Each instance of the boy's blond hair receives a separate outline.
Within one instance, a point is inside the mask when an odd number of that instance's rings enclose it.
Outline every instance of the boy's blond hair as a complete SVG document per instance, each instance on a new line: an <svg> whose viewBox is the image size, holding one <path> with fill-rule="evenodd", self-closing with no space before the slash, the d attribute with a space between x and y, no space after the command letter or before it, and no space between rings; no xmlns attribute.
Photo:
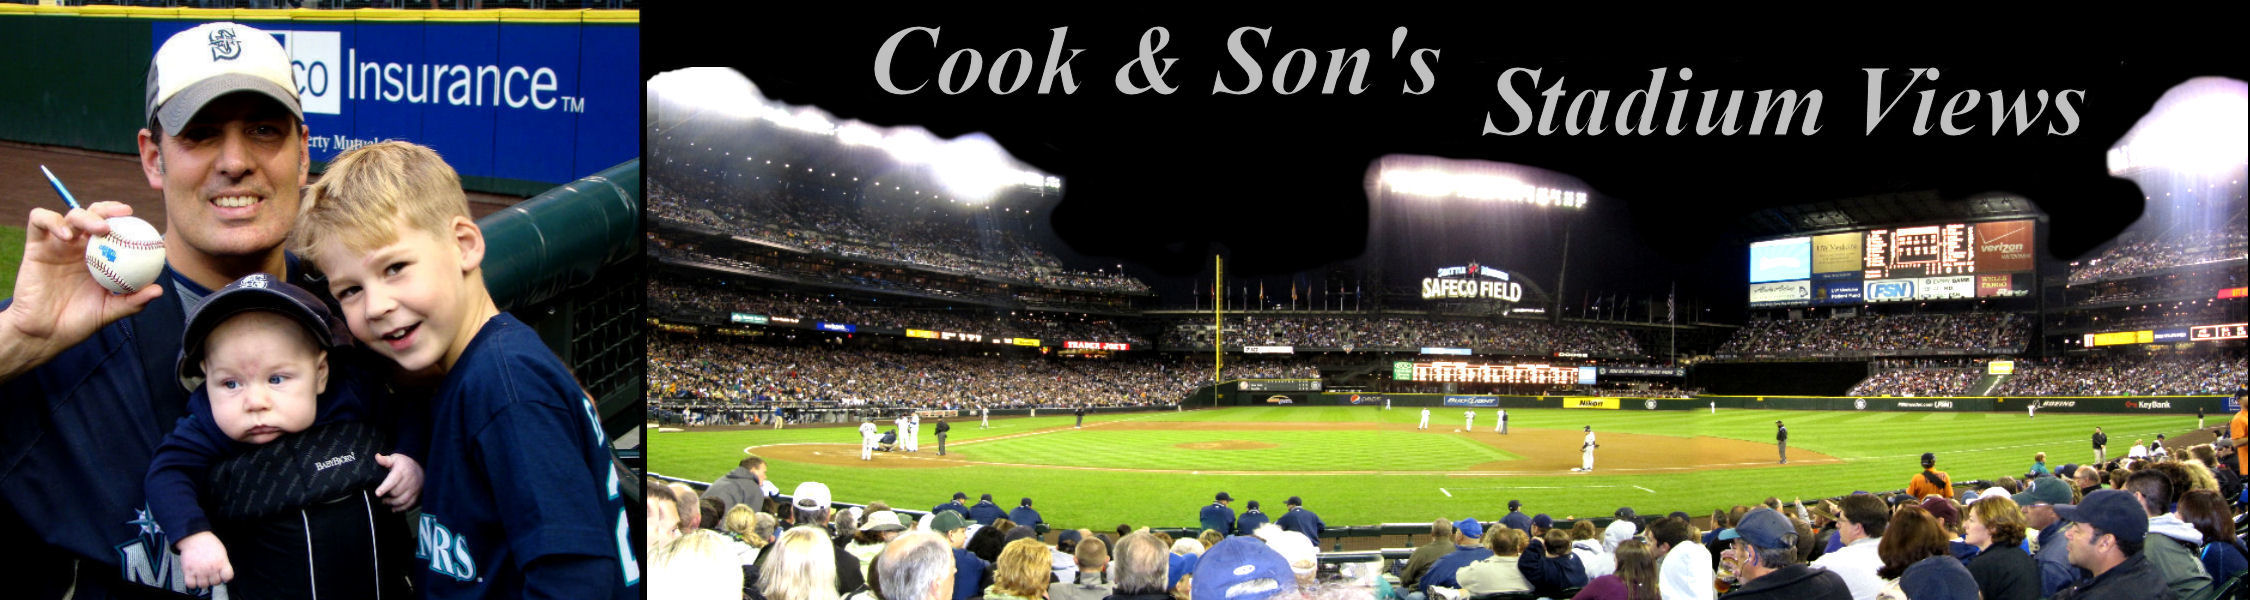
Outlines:
<svg viewBox="0 0 2250 600"><path fill-rule="evenodd" d="M402 141L388 141L364 145L339 155L315 184L306 189L289 241L289 248L303 259L317 263L316 249L331 240L342 242L347 249L364 252L398 241L400 223L450 240L452 218L470 216L457 173L436 152L427 147Z"/></svg>

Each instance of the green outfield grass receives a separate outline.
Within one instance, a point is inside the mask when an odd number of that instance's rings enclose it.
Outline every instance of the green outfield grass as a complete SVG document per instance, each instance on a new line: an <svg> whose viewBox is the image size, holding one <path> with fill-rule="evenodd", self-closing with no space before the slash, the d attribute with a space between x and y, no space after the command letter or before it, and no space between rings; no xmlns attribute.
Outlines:
<svg viewBox="0 0 2250 600"><path fill-rule="evenodd" d="M1420 474L1302 475L1290 471L1439 471L1514 458L1505 452L1460 438L1395 431L1128 431L1095 428L1020 435L1072 423L1068 415L993 420L993 429L978 429L974 420L956 421L951 442L1021 436L959 448L962 457L991 462L1141 469L1271 471L1254 475L1139 473L1066 468L977 465L924 469L881 469L774 461L769 473L785 491L806 480L826 482L840 502L884 501L903 508L926 509L959 492L992 494L1006 508L1028 495L1051 524L1107 529L1118 525L1184 526L1194 524L1196 510L1222 489L1241 500L1260 499L1277 516L1283 498L1298 495L1330 525L1423 521L1437 517L1498 517L1508 499L1522 499L1528 512L1583 516L1606 515L1621 505L1645 513L1683 510L1695 515L1772 496L1809 498L1904 488L1924 451L1939 453L1939 467L1961 481L2023 474L2035 452L2048 452L2050 466L2087 461L2092 427L2107 428L2115 456L2136 439L2185 433L2195 426L2193 416L2043 414L2035 420L2018 413L1825 412L1740 410L1663 412L1511 409L1511 429L1580 429L1680 437L1683 456L1695 450L1688 438L1699 435L1772 443L1774 419L1788 421L1792 449L1824 453L1845 460L1840 464L1653 474L1454 476ZM703 482L731 470L748 446L790 443L856 443L857 431L845 427L723 432L653 433L649 441L651 471ZM1370 407L1249 407L1227 409L1089 416L1088 424L1119 421L1245 422L1372 422L1413 425L1420 409L1401 407L1386 412ZM1274 447L1248 450L1183 450L1175 444L1222 440L1264 442ZM1447 432L1461 426L1461 408L1432 408L1432 429ZM1476 429L1489 436L1493 411L1480 408ZM935 440L925 423L925 450L934 452Z"/></svg>

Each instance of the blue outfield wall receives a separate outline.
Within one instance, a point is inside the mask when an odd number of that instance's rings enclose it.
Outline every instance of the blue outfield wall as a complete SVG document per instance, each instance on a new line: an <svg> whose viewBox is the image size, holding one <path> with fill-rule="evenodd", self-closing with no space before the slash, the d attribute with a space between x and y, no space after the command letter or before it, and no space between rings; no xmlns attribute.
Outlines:
<svg viewBox="0 0 2250 600"><path fill-rule="evenodd" d="M132 132L140 127L148 58L154 48L175 33L211 21L236 20L270 32L292 54L314 162L323 164L347 149L375 141L401 139L434 147L463 177L465 188L526 196L639 157L640 142L639 28L637 11L196 10L105 7L0 8L0 51L26 60L0 70L11 77L13 90L0 91L0 105L18 118L14 125L0 124L0 139L114 152L132 152Z"/></svg>

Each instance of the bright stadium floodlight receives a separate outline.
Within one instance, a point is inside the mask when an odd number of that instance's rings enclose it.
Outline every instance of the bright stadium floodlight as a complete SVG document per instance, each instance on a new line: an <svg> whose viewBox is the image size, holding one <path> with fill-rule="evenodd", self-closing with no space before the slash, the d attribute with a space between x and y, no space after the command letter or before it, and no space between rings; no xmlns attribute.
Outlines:
<svg viewBox="0 0 2250 600"><path fill-rule="evenodd" d="M1451 199L1579 209L1585 208L1589 194L1546 182L1554 178L1537 169L1487 161L1445 159L1421 156L1393 155L1379 158L1369 175L1369 192L1440 200Z"/></svg>
<svg viewBox="0 0 2250 600"><path fill-rule="evenodd" d="M877 146L882 144L884 140L883 134L874 127L858 121L850 121L837 127L836 134L838 141L848 146Z"/></svg>
<svg viewBox="0 0 2250 600"><path fill-rule="evenodd" d="M2243 169L2250 160L2250 91L2250 85L2241 80L2217 77L2199 77L2185 82L2167 91L2141 120L2108 151L2107 162L2111 175L2124 176L2134 171L2161 170L2183 175L2226 175Z"/></svg>
<svg viewBox="0 0 2250 600"><path fill-rule="evenodd" d="M968 204L981 204L990 200L1006 187L1015 186L1039 187L1047 178L1042 174L1017 168L1014 160L992 139L980 133L966 136L948 142L930 161L933 172L946 190Z"/></svg>
<svg viewBox="0 0 2250 600"><path fill-rule="evenodd" d="M938 141L927 131L917 127L897 128L883 140L882 147L896 160L903 164L925 164L935 159L939 149Z"/></svg>
<svg viewBox="0 0 2250 600"><path fill-rule="evenodd" d="M649 79L648 95L669 101L695 106L709 112L738 118L752 117L768 103L754 83L732 69L712 67L695 67L663 73Z"/></svg>

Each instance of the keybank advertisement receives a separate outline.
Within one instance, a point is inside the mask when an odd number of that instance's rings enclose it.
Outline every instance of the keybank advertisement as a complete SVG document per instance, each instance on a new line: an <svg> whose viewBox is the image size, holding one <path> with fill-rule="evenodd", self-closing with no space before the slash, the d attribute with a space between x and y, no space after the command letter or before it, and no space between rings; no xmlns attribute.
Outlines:
<svg viewBox="0 0 2250 600"><path fill-rule="evenodd" d="M577 23L342 23L276 22L255 24L273 34L290 53L310 136L308 142L314 161L329 161L345 150L376 141L405 140L433 147L460 175L561 184L638 157L641 108L638 77L639 25L584 25ZM202 24L197 21L153 21L152 43L159 46L177 32Z"/></svg>

